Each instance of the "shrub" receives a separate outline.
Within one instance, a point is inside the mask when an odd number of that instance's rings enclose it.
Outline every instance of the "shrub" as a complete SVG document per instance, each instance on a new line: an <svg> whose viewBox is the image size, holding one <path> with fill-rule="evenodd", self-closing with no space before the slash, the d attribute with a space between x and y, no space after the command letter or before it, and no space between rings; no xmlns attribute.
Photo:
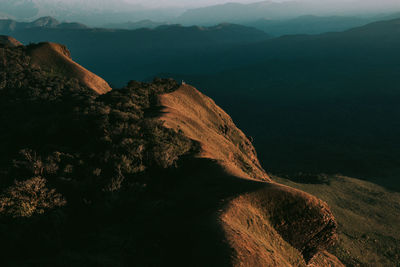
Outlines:
<svg viewBox="0 0 400 267"><path fill-rule="evenodd" d="M28 180L19 182L17 180L14 185L8 188L0 198L0 214L14 217L30 217L36 214L43 214L45 211L64 206L66 202L62 196L53 189L46 188L46 179L39 177L35 177Z"/></svg>

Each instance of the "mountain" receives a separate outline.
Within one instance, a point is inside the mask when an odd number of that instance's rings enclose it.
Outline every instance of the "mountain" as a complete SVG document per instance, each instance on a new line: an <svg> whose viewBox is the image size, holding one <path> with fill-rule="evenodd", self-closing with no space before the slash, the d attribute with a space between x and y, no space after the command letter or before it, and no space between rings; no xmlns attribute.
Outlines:
<svg viewBox="0 0 400 267"><path fill-rule="evenodd" d="M105 28L116 29L135 30L135 29L146 28L153 29L160 26L164 25L167 23L156 22L149 20L143 20L135 22L115 23L108 24L101 26Z"/></svg>
<svg viewBox="0 0 400 267"><path fill-rule="evenodd" d="M211 74L206 68L202 74L195 75L186 73L182 70L180 75L165 74L180 80L184 80L201 88L221 105L255 140L261 162L267 163L271 172L279 174L285 173L295 177L299 173L340 173L348 176L366 179L395 190L399 190L398 170L398 146L397 137L400 131L396 118L400 113L397 103L399 99L398 57L397 48L400 43L398 19L374 23L340 33L333 33L310 36L304 35L284 36L256 44L248 44L224 52L223 57L213 60L216 56L211 53L208 59L204 56L205 65L236 66Z"/></svg>
<svg viewBox="0 0 400 267"><path fill-rule="evenodd" d="M324 173L335 174L339 172L344 175L366 179L395 190L399 190L399 182L397 177L399 152L397 138L400 132L396 118L399 113L398 104L398 58L397 48L400 42L398 31L398 19L374 23L343 32L314 35L294 35L271 39L263 33L250 28L228 25L208 28L171 25L149 30L124 31L91 29L75 30L64 30L49 28L34 28L14 32L15 36L25 44L45 40L67 43L77 61L99 74L115 86L121 86L131 79L147 80L155 76L173 77L179 80L184 80L200 88L218 102L253 139L257 146L260 160L274 173L295 177L302 173ZM251 42L245 35L254 36Z"/></svg>
<svg viewBox="0 0 400 267"><path fill-rule="evenodd" d="M50 28L57 29L83 29L88 28L87 26L79 23L69 23L65 22L61 23L52 17L42 17L38 19L31 22L18 22L14 20L8 19L0 19L0 30L1 34L10 34L16 32L14 31L26 30L34 28L39 28L46 29Z"/></svg>
<svg viewBox="0 0 400 267"><path fill-rule="evenodd" d="M225 22L242 24L253 23L262 20L288 20L303 16L318 16L329 17L333 16L360 17L368 18L379 16L383 19L381 15L400 11L400 5L397 1L387 0L378 4L372 0L365 1L357 0L350 5L345 1L284 1L280 2L272 1L262 1L248 4L238 3L229 3L192 9L188 10L176 18L174 22L186 25L202 25L206 26Z"/></svg>
<svg viewBox="0 0 400 267"><path fill-rule="evenodd" d="M30 58L30 64L41 69L46 69L52 73L55 73L69 79L77 79L82 84L100 94L106 93L112 89L105 80L92 73L73 61L67 48L64 46L53 43L40 43L36 45L30 45L27 50L27 54Z"/></svg>
<svg viewBox="0 0 400 267"><path fill-rule="evenodd" d="M5 0L0 3L0 8L3 12L16 18L25 19L34 17L43 14L63 14L67 16L74 13L93 12L98 12L108 10L111 12L124 10L126 11L133 10L138 7L121 0L111 2L106 0L86 0L78 1L74 0L68 1L35 0Z"/></svg>
<svg viewBox="0 0 400 267"><path fill-rule="evenodd" d="M282 20L261 19L245 23L245 25L259 29L273 36L291 35L300 34L318 34L330 32L338 32L365 25L380 19L373 17L360 17L352 16L354 17L336 16L320 16L306 15L300 17Z"/></svg>
<svg viewBox="0 0 400 267"><path fill-rule="evenodd" d="M270 1L264 1L248 4L234 3L230 3L193 9L188 10L176 19L178 23L181 23L185 25L214 25L222 22L239 23L247 22L262 19L282 19L304 15L310 14L311 10L306 11L307 9L303 3L291 1L279 3Z"/></svg>
<svg viewBox="0 0 400 267"><path fill-rule="evenodd" d="M5 34L11 34L24 43L49 41L59 43L65 43L80 62L102 76L111 83L121 86L133 78L143 80L149 77L153 73L169 71L174 72L180 72L182 68L194 72L204 66L192 64L192 66L182 65L182 61L201 62L203 57L212 51L224 51L230 47L245 43L261 41L269 39L267 34L254 28L232 24L222 24L210 27L185 27L178 25L164 25L153 29L121 30L90 28L86 29L82 27L76 28L66 28L59 24L54 27L31 27L35 22L24 24L12 22L12 30L5 30L0 33ZM208 69L219 68L218 63L214 66L209 64ZM105 53L111 46L113 53ZM10 21L4 21L3 25L10 25ZM128 68L121 69L124 64ZM98 57L99 53L105 56Z"/></svg>
<svg viewBox="0 0 400 267"><path fill-rule="evenodd" d="M149 19L166 21L182 13L184 9L180 8L146 8L139 4L135 4L131 2L122 0L85 0L79 1L75 0L65 1L41 0L2 0L0 3L0 17L11 18L25 21L39 18L45 16L51 16L63 21L79 21L85 24L99 26L111 23L122 23L128 21L136 21Z"/></svg>
<svg viewBox="0 0 400 267"><path fill-rule="evenodd" d="M31 23L26 24L23 26L27 25L25 26L29 28L32 27L43 27L48 28L57 27L60 23L55 19L51 17L43 17L36 20Z"/></svg>
<svg viewBox="0 0 400 267"><path fill-rule="evenodd" d="M337 225L333 215L326 203L305 192L274 182L260 165L253 145L242 131L237 128L230 117L209 98L190 85L180 84L170 79L156 79L150 83L132 81L123 88L106 92L88 86L79 75L68 77L64 71L79 65L70 61L68 52L63 45L46 43L23 46L9 45L11 38L2 38L0 45L0 122L5 130L0 133L0 141L3 152L0 158L0 227L1 247L5 266L37 265L44 266L64 265L215 266L304 266L308 263L317 266L343 266L337 258L326 251L335 242Z"/></svg>

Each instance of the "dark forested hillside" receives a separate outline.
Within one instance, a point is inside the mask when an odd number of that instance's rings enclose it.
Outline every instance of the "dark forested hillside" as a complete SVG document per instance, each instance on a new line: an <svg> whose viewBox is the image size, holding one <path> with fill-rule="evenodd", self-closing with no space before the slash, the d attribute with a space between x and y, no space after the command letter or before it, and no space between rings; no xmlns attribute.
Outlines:
<svg viewBox="0 0 400 267"><path fill-rule="evenodd" d="M83 85L76 79L66 78L62 75L31 65L31 59L27 53L31 47L1 46L0 93L0 123L3 129L0 134L0 144L3 153L0 159L0 201L1 247L7 258L3 257L3 263L12 266L27 264L50 266L54 259L64 258L69 266L76 260L81 264L99 261L101 259L84 259L90 255L97 255L98 248L90 252L82 252L97 240L100 247L121 234L106 233L107 217L113 216L128 207L135 209L137 201L143 197L143 193L152 189L152 180L159 177L147 175L149 167L154 172L172 166L181 155L194 151L195 146L191 140L162 126L160 122L145 118L147 110L155 100L157 94L177 89L177 83L170 80L157 80L150 84L131 82L127 87L102 95ZM103 229L103 236L94 236L98 229ZM112 261L112 255L103 255L108 260Z"/></svg>

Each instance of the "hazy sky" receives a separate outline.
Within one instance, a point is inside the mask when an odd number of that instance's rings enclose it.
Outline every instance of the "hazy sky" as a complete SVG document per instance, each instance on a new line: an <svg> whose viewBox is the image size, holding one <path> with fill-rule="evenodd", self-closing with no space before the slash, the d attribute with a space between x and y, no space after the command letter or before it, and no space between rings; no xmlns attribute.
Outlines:
<svg viewBox="0 0 400 267"><path fill-rule="evenodd" d="M200 6L204 6L222 4L230 2L248 3L260 2L264 0L123 0L123 1L136 4L140 4L144 6L151 7L176 6L185 7ZM358 4L362 3L369 6L374 5L378 6L387 5L392 5L399 4L400 0L270 0L273 2L286 2L290 1L303 2L314 2L319 4L324 3L328 5L351 5L355 3ZM110 0L108 1L114 1Z"/></svg>
<svg viewBox="0 0 400 267"><path fill-rule="evenodd" d="M112 7L113 5L118 6L122 3L138 4L145 7L177 7L188 8L221 4L230 2L247 3L251 3L265 1L265 0L0 0L0 6L5 3L13 3L17 6L22 2L27 2L32 1L38 3L45 4L52 3L50 4L63 3L69 5L76 5L74 4L90 6L103 6ZM312 2L318 5L326 5L328 9L331 6L344 5L350 7L355 5L382 6L391 6L395 4L400 4L400 0L267 0L273 2L286 2L290 1L299 2Z"/></svg>
<svg viewBox="0 0 400 267"><path fill-rule="evenodd" d="M222 4L230 2L245 3L249 3L260 2L263 0L123 0L126 2L137 4L141 4L141 5L149 7L176 6L184 7L203 6ZM286 1L288 0L274 0L274 2L279 2Z"/></svg>

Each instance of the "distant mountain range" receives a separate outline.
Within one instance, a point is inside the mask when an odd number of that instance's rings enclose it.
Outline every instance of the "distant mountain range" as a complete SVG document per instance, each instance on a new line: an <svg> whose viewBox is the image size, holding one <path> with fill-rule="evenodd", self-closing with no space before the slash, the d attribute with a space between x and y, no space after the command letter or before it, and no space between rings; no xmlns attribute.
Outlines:
<svg viewBox="0 0 400 267"><path fill-rule="evenodd" d="M100 74L113 84L121 85L129 79L146 79L154 73L167 71L179 72L184 68L193 74L204 67L201 64L203 57L213 51L223 51L235 45L263 41L269 39L269 35L260 30L250 27L232 24L222 24L211 27L185 27L178 25L166 25L151 29L123 30L115 29L87 28L80 24L72 24L60 23L54 19L46 17L30 23L19 23L9 20L0 21L0 34L11 34L26 44L32 42L50 41L60 43L64 43L68 45L79 63L83 64ZM188 61L200 63L189 66L180 64ZM221 69L218 63L214 66L209 66L209 70ZM112 49L113 53L106 53L100 58L96 55ZM119 69L123 65L129 66L123 70Z"/></svg>
<svg viewBox="0 0 400 267"><path fill-rule="evenodd" d="M269 1L262 1L248 4L236 3L230 3L219 5L210 6L188 10L177 18L176 22L186 25L210 25L223 22L227 22L243 24L261 20L279 20L292 19L301 16L311 15L314 16L345 16L356 17L360 16L367 17L371 17L387 13L400 12L400 2L394 1L383 1L379 3L373 0L359 0L354 2L350 5L345 1L285 1L281 2Z"/></svg>
<svg viewBox="0 0 400 267"><path fill-rule="evenodd" d="M10 34L14 32L24 30L36 28L50 29L83 29L88 28L87 26L79 23L70 23L64 22L62 23L51 17L43 17L38 19L31 22L18 22L14 20L8 19L0 19L0 32L3 34Z"/></svg>
<svg viewBox="0 0 400 267"><path fill-rule="evenodd" d="M25 21L32 20L45 16L51 16L61 21L77 21L91 26L102 27L109 24L115 24L127 29L136 29L138 25L132 25L139 22L149 20L171 24L210 26L222 23L248 24L259 25L254 23L261 21L270 20L278 21L292 19L303 16L342 17L347 17L363 19L372 19L376 20L383 19L382 15L400 12L400 2L393 0L383 0L378 3L374 0L356 0L350 5L345 1L285 1L281 2L271 1L262 1L248 4L238 3L229 3L188 9L191 5L172 6L165 3L159 8L151 7L144 2L140 4L133 4L123 0L110 1L106 0L74 0L66 1L38 0L2 0L0 4L0 18L16 19ZM321 31L314 29L303 33L317 33L329 29L336 30L347 29L346 25L352 27L359 26L355 20L350 20L343 26L343 21L339 22L342 26L331 27L327 26L321 27L330 22L319 20ZM261 29L267 27L260 25Z"/></svg>
<svg viewBox="0 0 400 267"><path fill-rule="evenodd" d="M172 75L178 79L183 79L202 88L227 110L250 135L254 136L261 160L269 165L272 172L287 172L290 165L293 172L331 173L340 168L342 173L359 177L363 177L396 190L400 190L400 183L397 178L400 154L398 139L400 128L396 118L400 115L399 101L400 67L399 68L400 55L397 51L400 44L400 19L378 22L343 32L308 36L304 35L285 36L254 44L244 45L224 54L224 64L219 60L217 64L236 67L212 74L188 75ZM217 63L210 56L208 64L212 65Z"/></svg>
<svg viewBox="0 0 400 267"><path fill-rule="evenodd" d="M350 17L340 16L321 16L306 15L298 17L284 20L261 19L244 23L244 25L250 26L264 31L273 36L277 36L299 34L319 34L329 32L339 32L370 23L377 20L378 18L349 16Z"/></svg>
<svg viewBox="0 0 400 267"><path fill-rule="evenodd" d="M111 23L124 23L128 21L137 21L149 19L166 21L171 19L182 13L185 9L177 8L169 8L149 9L139 5L132 4L122 0L111 1L107 0L85 0L81 1L73 0L63 1L41 0L2 0L0 3L0 18L6 18L26 21L39 18L45 16L51 16L63 21L78 21L85 24L99 26Z"/></svg>
<svg viewBox="0 0 400 267"><path fill-rule="evenodd" d="M240 24L261 30L270 35L275 37L284 35L303 34L318 34L330 32L338 32L361 26L378 21L400 18L400 12L391 14L364 16L325 16L305 15L293 18L281 19L253 19L249 20L223 19L219 17L211 24L209 20L197 23L200 25L204 25L208 26L222 23L226 21L235 21ZM102 25L104 28L121 29L157 28L158 26L171 24L171 22L157 22L150 20L143 20L135 22L115 23ZM178 23L183 23L183 25L197 25L192 23L184 23L179 18L171 21Z"/></svg>
<svg viewBox="0 0 400 267"><path fill-rule="evenodd" d="M143 20L135 22L128 21L130 22L120 23L112 23L103 25L102 27L107 28L116 29L120 29L133 30L142 28L146 28L151 29L164 25L168 24L169 23L156 22L149 20Z"/></svg>

